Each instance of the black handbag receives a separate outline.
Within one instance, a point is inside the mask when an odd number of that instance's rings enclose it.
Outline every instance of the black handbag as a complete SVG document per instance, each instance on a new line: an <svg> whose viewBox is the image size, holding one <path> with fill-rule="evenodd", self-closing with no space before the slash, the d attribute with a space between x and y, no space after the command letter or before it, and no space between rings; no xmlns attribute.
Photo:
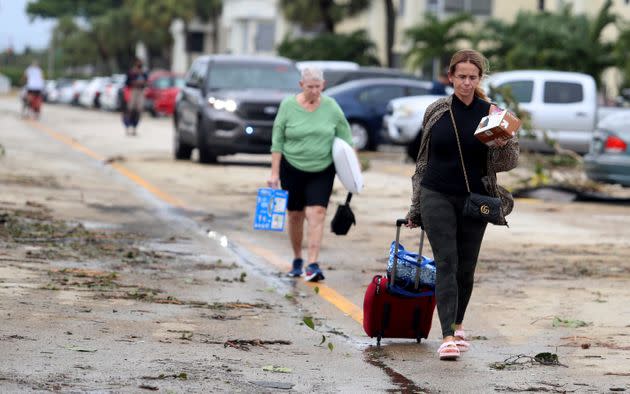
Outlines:
<svg viewBox="0 0 630 394"><path fill-rule="evenodd" d="M349 204L352 197L352 193L348 193L345 204L339 205L335 214L331 222L331 231L337 235L346 235L353 224L356 224L354 213L352 211Z"/></svg>
<svg viewBox="0 0 630 394"><path fill-rule="evenodd" d="M494 224L501 224L501 202L500 198L493 197L476 193L470 193L465 202L463 209L463 215L469 217L487 221L488 222Z"/></svg>
<svg viewBox="0 0 630 394"><path fill-rule="evenodd" d="M458 131L453 114L452 110L449 110L455 133L467 190L469 194L465 201L462 213L464 216L480 220L486 221L493 224L502 224L501 217L501 202L500 198L480 194L471 192L464 162L463 155L459 138Z"/></svg>

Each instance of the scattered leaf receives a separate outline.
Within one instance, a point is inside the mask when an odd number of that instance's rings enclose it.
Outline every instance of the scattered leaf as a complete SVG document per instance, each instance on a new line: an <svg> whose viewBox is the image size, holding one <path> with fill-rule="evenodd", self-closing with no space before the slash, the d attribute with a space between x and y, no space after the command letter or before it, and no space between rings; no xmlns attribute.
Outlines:
<svg viewBox="0 0 630 394"><path fill-rule="evenodd" d="M281 373L291 373L292 371L292 369L287 367L283 367L271 365L268 365L263 367L263 371Z"/></svg>
<svg viewBox="0 0 630 394"><path fill-rule="evenodd" d="M585 327L590 325L592 324L581 320L577 320L565 319L555 316L553 320L552 325L554 327L565 327L574 328Z"/></svg>
<svg viewBox="0 0 630 394"><path fill-rule="evenodd" d="M312 317L309 316L305 316L303 319L303 323L311 329L314 330L315 328L315 326Z"/></svg>
<svg viewBox="0 0 630 394"><path fill-rule="evenodd" d="M320 347L326 340L326 336L322 335L322 339L320 343L319 342Z"/></svg>
<svg viewBox="0 0 630 394"><path fill-rule="evenodd" d="M65 348L69 350L80 352L87 352L89 353L98 351L95 349L90 349L84 348L77 346L66 346Z"/></svg>
<svg viewBox="0 0 630 394"><path fill-rule="evenodd" d="M319 290L320 290L318 286L315 286L314 289L315 294L319 294Z"/></svg>
<svg viewBox="0 0 630 394"><path fill-rule="evenodd" d="M332 350L333 352L334 346L330 341L328 344L328 348L331 352Z"/></svg>

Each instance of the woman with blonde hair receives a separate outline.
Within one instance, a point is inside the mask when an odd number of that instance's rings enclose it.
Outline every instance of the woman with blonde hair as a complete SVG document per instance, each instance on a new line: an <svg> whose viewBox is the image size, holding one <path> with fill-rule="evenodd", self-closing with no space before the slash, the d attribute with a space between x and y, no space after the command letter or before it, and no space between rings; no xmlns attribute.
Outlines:
<svg viewBox="0 0 630 394"><path fill-rule="evenodd" d="M474 132L481 119L495 109L479 85L488 70L488 61L480 52L466 49L458 51L452 56L448 71L448 77L454 89L453 95L438 100L429 106L424 116L420 149L412 182L413 189L412 202L407 218L409 227L422 226L426 231L436 263L436 296L438 313L442 329L443 341L438 350L440 360L455 360L470 347L463 329L463 320L472 292L476 265L487 222L479 219L468 217L462 214L464 203L470 192L501 198L501 224L507 224L505 217L513 208L513 199L505 189L499 187L496 182L496 173L513 169L517 165L519 150L517 138L499 142L496 146L488 147L474 137Z"/></svg>

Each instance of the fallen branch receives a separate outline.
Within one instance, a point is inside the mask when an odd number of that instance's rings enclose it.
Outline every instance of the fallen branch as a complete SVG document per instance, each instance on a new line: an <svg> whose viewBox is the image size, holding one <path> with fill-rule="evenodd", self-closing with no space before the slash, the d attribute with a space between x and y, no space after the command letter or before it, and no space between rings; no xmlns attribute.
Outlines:
<svg viewBox="0 0 630 394"><path fill-rule="evenodd" d="M201 341L202 343L215 344L222 344L226 347L230 347L235 348L241 350L248 351L250 346L254 346L266 348L265 344L266 345L278 344L285 345L290 345L292 341L284 340L267 340L255 339L251 340L237 339L232 340L228 340L224 342L219 341L205 340Z"/></svg>
<svg viewBox="0 0 630 394"><path fill-rule="evenodd" d="M537 354L536 356L530 356L523 354L514 355L509 357L502 362L491 363L490 366L493 369L502 370L511 367L519 367L532 366L538 364L548 366L559 366L568 367L567 365L560 363L557 354L546 352Z"/></svg>

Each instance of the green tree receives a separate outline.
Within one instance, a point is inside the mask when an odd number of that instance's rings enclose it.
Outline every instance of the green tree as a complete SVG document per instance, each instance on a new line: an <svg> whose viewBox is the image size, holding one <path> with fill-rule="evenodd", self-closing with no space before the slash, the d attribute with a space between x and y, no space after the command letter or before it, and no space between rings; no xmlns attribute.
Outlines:
<svg viewBox="0 0 630 394"><path fill-rule="evenodd" d="M616 22L617 17L609 11L613 0L607 0L594 18L583 15L574 15L569 5L556 12L520 12L512 25L496 20L489 21L476 41L483 44L485 53L490 59L496 69L551 69L582 72L589 74L600 82L602 71L615 64L614 43L602 41L602 33L605 28Z"/></svg>
<svg viewBox="0 0 630 394"><path fill-rule="evenodd" d="M621 88L630 88L630 27L625 27L621 32L618 38L615 49L616 58L616 62L622 74L623 79Z"/></svg>
<svg viewBox="0 0 630 394"><path fill-rule="evenodd" d="M451 16L441 21L435 14L427 13L423 22L409 29L405 33L406 37L411 43L411 47L406 54L406 58L409 66L413 68L421 68L431 61L433 78L437 78L444 62L448 61L448 59L457 48L457 43L461 40L470 39L470 35L464 30L465 25L473 21L473 17L469 14L464 13Z"/></svg>
<svg viewBox="0 0 630 394"><path fill-rule="evenodd" d="M325 0L280 0L279 4L283 12L286 19L291 22L295 23L308 30L312 30L321 28L323 32L334 33L336 24L346 18L354 16L367 9L370 4L370 0L347 0L343 1Z"/></svg>
<svg viewBox="0 0 630 394"><path fill-rule="evenodd" d="M369 39L366 30L360 30L349 34L342 34L324 33L312 38L299 38L291 41L287 36L277 48L279 55L296 60L313 60L330 59L352 61L356 62L362 65L378 65L379 63L375 53L375 44Z"/></svg>
<svg viewBox="0 0 630 394"><path fill-rule="evenodd" d="M57 24L53 31L52 39L61 55L61 63L65 66L78 66L92 63L94 59L98 56L96 49L89 35L89 32L81 28L76 24L71 16L64 16L59 19Z"/></svg>
<svg viewBox="0 0 630 394"><path fill-rule="evenodd" d="M63 16L77 16L89 18L107 13L111 9L118 8L122 6L125 0L36 0L28 3L26 8L27 14L33 18L37 17L44 18L59 18Z"/></svg>
<svg viewBox="0 0 630 394"><path fill-rule="evenodd" d="M138 36L147 46L151 57L159 59L164 63L169 64L171 52L172 38L169 28L174 19L179 18L188 23L196 16L203 20L213 19L216 28L222 7L222 1L217 0L135 0L128 3L131 10L132 23L137 30ZM214 39L216 44L216 35Z"/></svg>

